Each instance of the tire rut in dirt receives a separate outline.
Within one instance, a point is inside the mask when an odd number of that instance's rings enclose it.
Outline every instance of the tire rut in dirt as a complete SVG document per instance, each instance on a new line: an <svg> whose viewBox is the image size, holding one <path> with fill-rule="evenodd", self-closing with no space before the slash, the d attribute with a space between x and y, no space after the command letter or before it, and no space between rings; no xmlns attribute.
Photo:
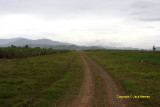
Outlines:
<svg viewBox="0 0 160 107"><path fill-rule="evenodd" d="M75 99L70 107L93 107L94 105L95 88L95 84L93 75L89 66L83 55L81 53L81 58L84 65L84 73L85 71L84 75L84 79L82 85L80 89L80 91L78 95Z"/></svg>
<svg viewBox="0 0 160 107"><path fill-rule="evenodd" d="M89 60L92 64L99 72L101 76L104 80L106 85L106 89L108 97L108 99L109 107L134 107L134 105L131 101L130 99L123 99L117 98L117 95L124 96L126 96L126 94L123 89L122 86L115 81L102 67L90 58L87 56L86 55L87 60Z"/></svg>

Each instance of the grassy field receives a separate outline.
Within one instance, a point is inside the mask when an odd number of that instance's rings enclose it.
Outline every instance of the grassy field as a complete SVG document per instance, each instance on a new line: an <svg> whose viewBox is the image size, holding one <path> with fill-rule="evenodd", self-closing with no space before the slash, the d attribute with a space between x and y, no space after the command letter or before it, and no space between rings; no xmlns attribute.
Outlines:
<svg viewBox="0 0 160 107"><path fill-rule="evenodd" d="M53 106L57 107L69 105L78 94L84 75L82 63L79 52L69 51L61 51L37 49L23 48L17 48L14 47L10 48L4 48L0 50L6 56L11 55L11 59L7 57L2 57L0 60L0 107L11 107L9 106L18 107L40 107ZM85 51L84 53L90 57L99 64L111 74L115 79L121 83L128 96L129 95L136 96L144 95L142 96L150 96L150 99L134 98L132 99L137 107L148 106L159 107L160 103L160 52L142 51L133 51L111 50L105 51ZM104 86L104 81L101 77L98 71L89 63L89 65L93 73L95 80L95 84L96 88L95 91L95 95L96 99L95 106L101 105L102 106L107 105L107 93ZM22 57L16 56L18 54L23 56ZM12 53L10 54L5 54L5 52ZM28 53L28 56L22 55ZM28 58L22 58L26 56ZM45 53L45 51L49 51ZM35 52L35 54L31 54Z"/></svg>
<svg viewBox="0 0 160 107"><path fill-rule="evenodd" d="M152 52L128 51L117 51L110 50L106 51L86 51L85 53L98 63L116 79L121 83L128 95L139 96L141 95L146 96L150 96L150 98L148 99L137 98L133 99L131 99L135 102L136 106L148 106L159 107L160 103L160 53L158 52Z"/></svg>
<svg viewBox="0 0 160 107"><path fill-rule="evenodd" d="M74 97L78 93L81 82L83 78L82 65L80 57L78 53L74 52L69 52L67 53L62 53L50 55L37 56L19 59L0 59L0 105L1 107L5 107L28 106L32 106L32 107L36 106L40 107L53 106L60 106L68 104Z"/></svg>
<svg viewBox="0 0 160 107"><path fill-rule="evenodd" d="M156 65L160 65L160 52L158 51L155 52L151 51L109 51L110 54L114 55L125 56L129 58L133 58L137 60L142 61L147 63Z"/></svg>

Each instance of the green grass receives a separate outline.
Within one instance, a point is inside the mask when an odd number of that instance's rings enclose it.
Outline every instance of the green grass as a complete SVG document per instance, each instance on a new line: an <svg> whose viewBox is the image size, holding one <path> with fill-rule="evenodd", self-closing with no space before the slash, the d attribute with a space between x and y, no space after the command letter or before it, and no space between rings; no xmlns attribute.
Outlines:
<svg viewBox="0 0 160 107"><path fill-rule="evenodd" d="M149 96L152 98L148 99L133 99L133 100L136 104L136 106L150 106L159 107L160 103L160 66L151 64L147 64L150 63L153 63L148 60L146 60L146 62L148 61L148 63L145 63L140 62L138 58L134 57L134 55L137 56L139 56L139 58L142 58L142 54L137 51L88 51L90 52L85 52L85 53L98 63L115 78L121 83L128 95L140 95ZM159 57L157 53L155 53L143 52L143 54L147 54L143 60L147 59L148 56L147 55L150 54L157 54L154 56L155 55L150 55L150 57L156 60L156 63L159 62L156 58ZM155 58L156 55L157 57Z"/></svg>
<svg viewBox="0 0 160 107"><path fill-rule="evenodd" d="M152 64L160 65L160 53L146 53L148 54L144 53L140 53L136 54L121 54L125 56L134 58L140 61L143 60L145 62Z"/></svg>
<svg viewBox="0 0 160 107"><path fill-rule="evenodd" d="M21 106L36 106L40 107L51 106L59 106L64 104L68 104L74 97L77 94L83 78L82 66L81 61L79 56L80 55L75 52L71 52L67 53L62 53L51 55L47 55L32 57L20 59L8 60L0 60L0 105L1 107L5 107L14 106L12 107Z"/></svg>
<svg viewBox="0 0 160 107"><path fill-rule="evenodd" d="M129 51L125 50L127 51L108 51L108 53L112 54L110 55L115 55L124 56L130 58L136 59L136 60L140 61L144 60L142 61L150 64L159 65L160 65L160 52L158 51L155 52L151 51Z"/></svg>

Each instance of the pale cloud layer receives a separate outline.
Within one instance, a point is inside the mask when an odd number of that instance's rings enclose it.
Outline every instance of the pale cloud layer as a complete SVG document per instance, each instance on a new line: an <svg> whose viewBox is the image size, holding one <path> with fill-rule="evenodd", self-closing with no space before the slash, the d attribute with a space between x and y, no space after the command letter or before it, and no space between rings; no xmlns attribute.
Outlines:
<svg viewBox="0 0 160 107"><path fill-rule="evenodd" d="M33 39L42 38L46 38L59 41L69 42L81 45L97 45L114 46L118 47L123 46L129 47L150 48L154 45L160 46L160 0L0 0L0 38L4 38L23 37Z"/></svg>

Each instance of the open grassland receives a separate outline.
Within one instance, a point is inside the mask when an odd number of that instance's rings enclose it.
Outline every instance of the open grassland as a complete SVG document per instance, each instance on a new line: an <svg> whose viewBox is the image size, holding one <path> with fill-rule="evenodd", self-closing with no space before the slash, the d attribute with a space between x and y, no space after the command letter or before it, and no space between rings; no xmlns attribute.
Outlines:
<svg viewBox="0 0 160 107"><path fill-rule="evenodd" d="M144 96L150 96L150 98L149 99L135 98L131 99L135 102L136 106L148 106L159 107L160 103L160 57L160 53L156 52L152 52L128 51L117 51L110 50L106 51L86 51L85 53L94 60L98 63L107 71L117 80L121 83L128 95L137 96L143 95Z"/></svg>
<svg viewBox="0 0 160 107"><path fill-rule="evenodd" d="M147 63L156 65L160 65L160 52L158 51L155 52L151 51L109 51L109 53L111 53L113 55L125 56L129 58L133 58L142 62L146 62Z"/></svg>
<svg viewBox="0 0 160 107"><path fill-rule="evenodd" d="M83 79L83 76L81 60L79 54L75 52L70 52L66 53L62 53L50 55L36 56L27 58L19 59L1 59L0 62L0 107L9 107L14 106L12 107L21 106L35 106L39 107L54 106L62 106L67 104L78 94L79 90L79 88Z"/></svg>

